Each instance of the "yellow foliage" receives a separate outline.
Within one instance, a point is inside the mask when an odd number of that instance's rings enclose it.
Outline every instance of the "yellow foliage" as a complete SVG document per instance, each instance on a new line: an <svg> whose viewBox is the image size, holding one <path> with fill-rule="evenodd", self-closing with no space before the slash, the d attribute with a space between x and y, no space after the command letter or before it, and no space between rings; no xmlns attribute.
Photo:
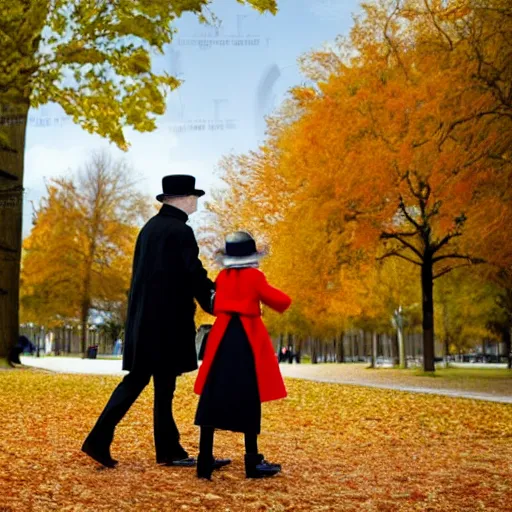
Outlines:
<svg viewBox="0 0 512 512"><path fill-rule="evenodd" d="M130 183L129 170L120 162L112 162L106 154L95 154L79 176L67 179L52 180L35 218L35 225L24 243L24 255L22 265L21 298L21 321L42 324L48 327L66 322L88 321L89 309L108 310L111 303L126 303L129 288L134 245L139 229L137 222L147 214L150 202L135 191Z"/></svg>

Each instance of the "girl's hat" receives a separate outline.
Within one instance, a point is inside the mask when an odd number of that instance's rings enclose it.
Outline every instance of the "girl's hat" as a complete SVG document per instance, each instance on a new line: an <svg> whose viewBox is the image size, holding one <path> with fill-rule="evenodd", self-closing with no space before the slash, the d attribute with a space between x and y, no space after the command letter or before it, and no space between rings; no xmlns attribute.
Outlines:
<svg viewBox="0 0 512 512"><path fill-rule="evenodd" d="M255 240L249 233L242 231L238 231L227 236L225 242L225 246L224 250L220 249L217 253L217 261L223 266L227 268L236 268L257 266L261 258L267 254L267 251L257 251Z"/></svg>

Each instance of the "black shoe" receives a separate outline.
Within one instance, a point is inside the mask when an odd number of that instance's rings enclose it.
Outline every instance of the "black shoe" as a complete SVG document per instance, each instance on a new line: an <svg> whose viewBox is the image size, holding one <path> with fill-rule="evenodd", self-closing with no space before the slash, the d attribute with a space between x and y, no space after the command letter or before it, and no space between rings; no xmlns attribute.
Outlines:
<svg viewBox="0 0 512 512"><path fill-rule="evenodd" d="M213 462L213 468L214 470L219 469L232 463L231 459L219 459L215 458Z"/></svg>
<svg viewBox="0 0 512 512"><path fill-rule="evenodd" d="M161 454L157 456L156 460L157 464L168 464L173 461L188 459L190 454L180 446L178 447L171 451L166 454Z"/></svg>
<svg viewBox="0 0 512 512"><path fill-rule="evenodd" d="M214 469L215 462L212 456L207 457L203 456L199 453L197 461L197 477L201 479L211 480L211 476Z"/></svg>
<svg viewBox="0 0 512 512"><path fill-rule="evenodd" d="M262 454L245 454L245 460L246 478L258 478L271 477L275 475L281 471L281 466L278 464L274 464L267 462L264 458Z"/></svg>
<svg viewBox="0 0 512 512"><path fill-rule="evenodd" d="M231 459L214 459L213 457L203 458L200 453L197 460L197 474L198 478L203 478L211 480L211 475L214 470L217 470L227 465L231 464Z"/></svg>
<svg viewBox="0 0 512 512"><path fill-rule="evenodd" d="M157 461L159 462L157 463L163 466L176 467L195 467L198 461L193 457L187 457L185 458L176 458Z"/></svg>
<svg viewBox="0 0 512 512"><path fill-rule="evenodd" d="M108 468L114 468L118 463L118 461L113 459L110 454L109 448L102 448L96 445L87 439L83 444L81 450L97 462Z"/></svg>

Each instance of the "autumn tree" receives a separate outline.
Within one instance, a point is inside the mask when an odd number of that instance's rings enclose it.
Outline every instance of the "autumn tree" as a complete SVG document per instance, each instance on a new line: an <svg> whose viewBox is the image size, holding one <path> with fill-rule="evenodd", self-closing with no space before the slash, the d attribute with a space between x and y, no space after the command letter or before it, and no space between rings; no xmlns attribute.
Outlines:
<svg viewBox="0 0 512 512"><path fill-rule="evenodd" d="M485 277L487 281L491 286L494 292L494 304L486 326L493 332L504 345L508 369L512 369L512 272L512 266L504 267L493 268Z"/></svg>
<svg viewBox="0 0 512 512"><path fill-rule="evenodd" d="M451 70L461 63L454 60L439 60L437 55L417 50L407 43L422 35L395 18L398 2L383 2L373 5L364 5L365 15L356 22L349 43L341 42L339 54L316 52L305 63L306 72L318 81L318 88L297 88L293 94L306 113L295 123L295 136L284 141L287 158L294 158L292 166L282 165L281 170L297 189L303 188L303 198L324 198L346 233L353 232L353 249L370 248L378 238L385 242L380 258L397 257L419 266L423 295L424 364L426 371L434 371L433 281L459 266L483 262L473 241L489 228L502 236L510 218L505 194L500 192L510 173L504 162L503 132L510 124L509 118L493 118L493 122L465 126L446 137L441 127L452 124L460 114L459 104L452 106L452 90L465 89L467 80ZM481 91L479 97L473 88L465 100L473 105L491 100L489 92ZM496 203L505 214L497 222L490 207ZM493 160L498 150L498 166Z"/></svg>
<svg viewBox="0 0 512 512"><path fill-rule="evenodd" d="M313 52L302 59L303 70L314 85L292 89L291 115L281 113L260 151L237 159L243 178L227 174L232 185L227 195L236 199L229 207L225 198L216 212L228 220L234 205L244 212L246 222L257 216L275 247L283 243L282 258L289 263L277 271L281 276L287 266L305 287L289 284L305 302L302 310L310 321L324 312L330 316L332 303L325 299L328 287L342 283L335 278L344 267L371 265L371 259L397 258L417 267L422 293L425 371L434 371L434 281L459 267L493 260L510 261L512 244L502 241L512 218L510 195L511 166L509 156L511 120L495 86L506 87L501 78L492 86L486 84L467 48L469 32L473 51L483 45L497 60L510 53L506 36L491 37L497 46L489 47L487 41L495 28L495 16L483 16L477 2L383 1L364 4L363 15L356 20L349 39L341 39L337 48ZM457 51L446 50L446 40L457 41ZM507 77L507 63L502 60L503 74ZM417 19L429 15L428 23ZM314 278L308 280L308 265ZM300 257L291 259L294 250Z"/></svg>
<svg viewBox="0 0 512 512"><path fill-rule="evenodd" d="M179 86L180 80L166 73L156 74L151 70L151 53L163 53L166 44L171 43L176 30L172 24L185 13L192 13L202 22L215 21L209 9L212 0L156 0L149 2L138 0L115 0L111 1L75 0L71 2L62 0L13 0L0 6L0 147L0 257L2 261L0 276L0 359L5 358L18 336L18 312L22 206L25 134L29 108L55 102L78 124L87 131L104 136L124 150L128 147L122 128L129 126L139 131L153 131L156 126L156 116L164 114L166 93ZM276 0L236 0L241 4L250 5L258 11L276 13Z"/></svg>
<svg viewBox="0 0 512 512"><path fill-rule="evenodd" d="M507 265L512 256L512 244L503 242L503 235L512 218L510 188L512 169L509 154L511 139L510 81L512 70L510 59L512 26L510 4L502 1L468 1L447 2L427 1L383 2L380 7L366 11L369 24L360 25L358 36L372 34L379 29L386 48L386 61L401 70L410 88L417 88L415 103L407 104L401 133L411 133L409 157L403 144L399 148L402 153L396 163L397 169L408 159L413 165L412 169L406 169L404 175L410 193L415 199L410 211L400 196L400 211L409 228L400 233L384 231L380 237L397 242L394 247L404 251L417 263L417 257L421 261L422 281L430 281L428 254L432 254L432 263L440 266L439 271L431 273L433 278L440 277L458 266L457 261L471 264L483 260L470 254L482 256L489 262ZM381 126L380 135L388 147L396 141L387 124ZM426 251L420 256L416 247L408 243L418 229L423 232L420 247ZM420 155L421 163L429 165L433 171L427 179L411 150ZM447 232L436 240L430 235L447 228ZM424 327L429 327L428 316L424 316ZM445 216L454 206L452 218ZM411 172L416 179L416 184L409 179ZM414 51L411 51L410 41L414 39ZM379 130L377 122L371 128Z"/></svg>
<svg viewBox="0 0 512 512"><path fill-rule="evenodd" d="M91 309L110 312L126 304L130 281L133 250L140 224L148 215L151 202L136 191L135 184L128 167L121 161L113 161L105 152L94 154L75 177L53 179L48 186L48 197L44 199L36 215L34 228L24 244L26 252L23 262L22 287L23 317L43 323L78 317L81 327L81 349L85 353L86 335Z"/></svg>
<svg viewBox="0 0 512 512"><path fill-rule="evenodd" d="M74 230L79 214L74 204L73 198L64 196L55 185L47 185L47 194L41 201L37 212L34 216L34 226L31 233L24 241L21 282L20 318L23 323L31 322L51 328L66 319L79 318L79 310L76 306L76 301L71 299L76 293L79 284L75 270L75 236Z"/></svg>
<svg viewBox="0 0 512 512"><path fill-rule="evenodd" d="M476 344L484 343L486 339L496 337L489 328L488 323L494 315L496 296L496 291L489 281L484 278L485 273L481 271L477 272L461 269L449 274L437 283L435 293L435 307L436 324L439 328L438 333L444 347L444 355L447 362L449 356L454 353L461 353L469 349L473 349Z"/></svg>
<svg viewBox="0 0 512 512"><path fill-rule="evenodd" d="M267 327L275 336L292 332L299 340L309 338L315 346L325 342L335 344L339 362L343 361L343 335L364 315L367 328L372 322L389 330L392 311L399 303L390 306L388 295L380 289L380 283L360 251L353 251L350 245L351 234L342 229L343 224L326 195L313 197L302 196L300 191L294 188L295 182L283 178L283 168L286 164L286 156L279 153L280 146L287 137L287 126L283 119L284 115L289 116L291 109L287 108L280 115L269 120L269 138L263 147L246 155L230 155L221 161L220 168L226 187L216 193L206 206L211 218L202 228L206 241L214 239L217 247L221 245L223 235L232 230L245 229L253 232L259 242L270 245L270 255L262 261L262 267L271 281L292 295L294 301L287 315L266 314ZM332 185L325 181L326 190Z"/></svg>

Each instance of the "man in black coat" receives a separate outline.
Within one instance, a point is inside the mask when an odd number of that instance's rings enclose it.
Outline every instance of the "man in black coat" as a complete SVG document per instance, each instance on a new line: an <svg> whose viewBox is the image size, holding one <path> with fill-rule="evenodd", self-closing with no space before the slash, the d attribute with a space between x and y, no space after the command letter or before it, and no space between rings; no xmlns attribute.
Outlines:
<svg viewBox="0 0 512 512"><path fill-rule="evenodd" d="M164 203L159 213L149 220L140 232L136 243L126 325L123 358L123 369L129 372L115 390L93 429L85 441L82 450L98 462L108 467L114 467L117 463L109 454L115 428L149 382L152 376L154 385L154 434L157 462L165 465L178 466L193 466L196 462L179 443L180 436L172 414L172 401L178 375L198 369L195 342L195 298L206 312L211 312L214 287L198 257L199 249L192 229L186 223L189 215L196 211L198 197L204 195L204 191L195 189L195 178L187 175L173 175L162 178L163 192L156 199ZM217 460L219 467L229 461Z"/></svg>

